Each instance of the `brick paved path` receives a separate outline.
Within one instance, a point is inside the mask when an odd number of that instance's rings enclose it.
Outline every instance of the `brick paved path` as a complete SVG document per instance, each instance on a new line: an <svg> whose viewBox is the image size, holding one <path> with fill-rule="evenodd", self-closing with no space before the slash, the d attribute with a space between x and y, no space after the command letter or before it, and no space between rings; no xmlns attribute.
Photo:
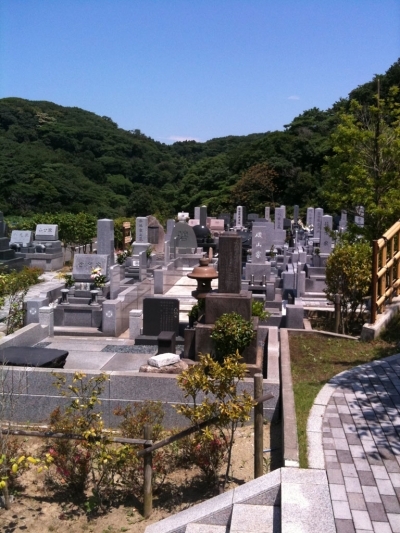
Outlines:
<svg viewBox="0 0 400 533"><path fill-rule="evenodd" d="M382 361L360 366L352 371L344 373L326 408L323 420L323 446L337 533L361 533L373 531L377 533L400 532L400 354Z"/></svg>

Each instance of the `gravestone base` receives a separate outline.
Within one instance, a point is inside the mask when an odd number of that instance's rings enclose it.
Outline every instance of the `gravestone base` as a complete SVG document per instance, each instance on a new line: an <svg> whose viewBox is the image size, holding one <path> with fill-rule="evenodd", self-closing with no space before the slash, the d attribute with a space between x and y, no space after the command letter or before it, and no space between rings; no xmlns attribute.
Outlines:
<svg viewBox="0 0 400 533"><path fill-rule="evenodd" d="M239 294L219 293L214 292L206 295L205 300L205 324L214 324L215 322L222 314L235 312L247 320L251 320L251 292L242 290Z"/></svg>
<svg viewBox="0 0 400 533"><path fill-rule="evenodd" d="M15 253L16 252L12 251L14 256L13 258L7 259L0 259L0 268L2 269L15 270L23 270L21 269L25 266L25 262L24 259L19 257L15 257Z"/></svg>
<svg viewBox="0 0 400 533"><path fill-rule="evenodd" d="M138 345L143 345L158 346L158 335L143 335L143 334L135 337L135 344ZM176 344L184 344L184 338L180 336L176 336Z"/></svg>
<svg viewBox="0 0 400 533"><path fill-rule="evenodd" d="M67 305L58 305L54 310L54 326L61 326L90 327L100 328L102 323L102 311L101 306L97 307L87 305L83 307L79 304L71 304Z"/></svg>
<svg viewBox="0 0 400 533"><path fill-rule="evenodd" d="M136 257L137 256L142 252L146 252L147 250L151 245L150 243L134 242L132 243L133 253Z"/></svg>
<svg viewBox="0 0 400 533"><path fill-rule="evenodd" d="M254 280L261 282L262 280L262 276L265 275L266 277L266 281L270 281L271 269L271 263L259 264L247 263L245 266L245 279L250 281L253 274Z"/></svg>
<svg viewBox="0 0 400 533"><path fill-rule="evenodd" d="M26 263L31 267L37 267L42 269L47 272L62 269L64 264L63 255L62 251L55 254L38 253L16 254L22 256Z"/></svg>

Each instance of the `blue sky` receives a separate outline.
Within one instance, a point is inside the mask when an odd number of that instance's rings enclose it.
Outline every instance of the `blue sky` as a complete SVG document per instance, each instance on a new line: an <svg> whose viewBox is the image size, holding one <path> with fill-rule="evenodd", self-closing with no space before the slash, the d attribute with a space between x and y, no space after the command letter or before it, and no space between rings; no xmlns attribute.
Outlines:
<svg viewBox="0 0 400 533"><path fill-rule="evenodd" d="M326 109L357 86L386 71L400 56L400 0L0 0L0 98L13 96L34 100L48 100L64 106L76 106L111 118L125 129L139 129L148 136L165 143L191 138L201 141L228 135L243 135L280 129L303 111L312 107Z"/></svg>

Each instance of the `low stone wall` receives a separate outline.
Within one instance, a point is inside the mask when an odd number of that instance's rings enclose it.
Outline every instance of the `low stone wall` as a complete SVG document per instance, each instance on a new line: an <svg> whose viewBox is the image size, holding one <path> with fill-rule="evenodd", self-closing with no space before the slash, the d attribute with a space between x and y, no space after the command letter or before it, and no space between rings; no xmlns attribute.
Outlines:
<svg viewBox="0 0 400 533"><path fill-rule="evenodd" d="M152 375L135 372L106 372L110 380L106 382L104 391L100 398L101 402L101 408L106 427L115 427L121 422L120 418L114 415L114 411L118 406L123 408L133 403L140 403L147 400L162 401L165 412L164 425L168 428L189 426L188 420L177 414L173 406L186 403L182 391L178 388L175 375ZM17 389L14 395L16 400L12 420L21 424L29 423L40 424L46 424L50 414L57 406L65 405L67 401L53 384L55 380L52 370L14 367L2 367L7 370L5 377L5 386L12 390L15 383L23 384L23 390ZM279 396L279 384L274 383L264 380L263 393L272 392L275 397L264 404L264 417L271 420L276 408L277 400ZM239 386L239 391L247 390L253 396L253 379L245 379ZM75 371L61 369L56 371L67 376L67 386ZM87 373L88 378L99 375L100 372Z"/></svg>
<svg viewBox="0 0 400 533"><path fill-rule="evenodd" d="M49 334L49 329L48 325L44 325L37 323L39 324L31 324L24 327L12 334L8 335L0 340L0 359L2 359L3 350L8 347L12 347L31 346L41 341L46 338Z"/></svg>

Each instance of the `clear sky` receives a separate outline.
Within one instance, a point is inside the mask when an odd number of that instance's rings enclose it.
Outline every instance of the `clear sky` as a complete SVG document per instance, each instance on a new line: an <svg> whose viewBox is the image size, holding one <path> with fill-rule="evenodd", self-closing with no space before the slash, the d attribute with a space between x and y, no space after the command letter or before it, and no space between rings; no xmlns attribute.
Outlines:
<svg viewBox="0 0 400 533"><path fill-rule="evenodd" d="M400 56L400 0L0 0L0 98L13 96L34 100L48 100L64 106L75 106L112 118L120 127L130 130L139 129L148 136L165 143L191 138L201 141L228 135L241 135L280 129L303 111L312 107L326 109L357 86L371 80L375 74L383 74Z"/></svg>

